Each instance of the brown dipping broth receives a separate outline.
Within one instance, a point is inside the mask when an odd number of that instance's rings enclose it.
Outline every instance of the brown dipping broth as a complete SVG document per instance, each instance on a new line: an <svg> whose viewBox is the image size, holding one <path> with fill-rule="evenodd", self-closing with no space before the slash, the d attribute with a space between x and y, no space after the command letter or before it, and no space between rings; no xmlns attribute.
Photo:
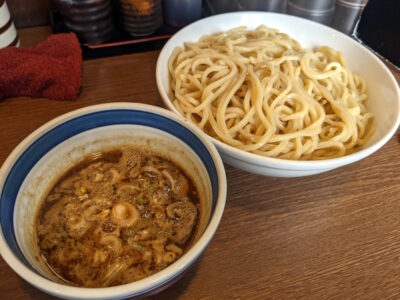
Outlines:
<svg viewBox="0 0 400 300"><path fill-rule="evenodd" d="M187 251L193 241L197 228L199 216L199 203L197 191L192 181L179 166L167 158L134 146L124 146L117 149L93 154L71 168L56 182L41 204L36 220L36 235L41 256L55 275L72 285L88 287L106 287L129 283L149 276L163 269L175 261Z"/></svg>

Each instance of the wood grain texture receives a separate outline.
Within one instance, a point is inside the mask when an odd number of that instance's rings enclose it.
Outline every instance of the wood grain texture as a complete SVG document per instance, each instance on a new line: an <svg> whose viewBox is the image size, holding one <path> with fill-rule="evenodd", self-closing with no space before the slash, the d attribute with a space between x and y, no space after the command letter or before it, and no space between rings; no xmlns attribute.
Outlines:
<svg viewBox="0 0 400 300"><path fill-rule="evenodd" d="M381 150L360 162L323 174L304 178L288 179L269 178L251 174L226 166L228 185L228 196L223 219L215 236L202 257L178 283L159 294L148 299L385 299L400 299L400 130L395 135ZM32 131L49 120L61 114L83 106L112 101L144 102L154 105L162 105L157 91L154 73L158 51L84 62L82 93L76 101L55 101L43 99L14 98L0 102L0 141L0 164L4 161L15 146ZM4 262L0 259L0 287L2 299L53 299L27 284L14 273ZM399 83L400 73L391 67ZM24 32L20 34L24 43Z"/></svg>

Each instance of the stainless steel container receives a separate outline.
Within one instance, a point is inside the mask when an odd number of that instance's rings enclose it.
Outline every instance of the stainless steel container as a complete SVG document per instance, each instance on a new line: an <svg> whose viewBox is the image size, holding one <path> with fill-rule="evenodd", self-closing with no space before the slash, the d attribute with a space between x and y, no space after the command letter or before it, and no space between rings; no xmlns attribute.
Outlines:
<svg viewBox="0 0 400 300"><path fill-rule="evenodd" d="M289 0L290 3L295 6L299 8L303 9L307 11L314 11L318 12L325 11L332 9L335 5L335 0Z"/></svg>
<svg viewBox="0 0 400 300"><path fill-rule="evenodd" d="M278 12L282 13L286 12L287 2L287 0L239 0L238 6L239 5L239 10L248 10L253 11L251 10L260 11L265 11Z"/></svg>
<svg viewBox="0 0 400 300"><path fill-rule="evenodd" d="M350 5L358 6L362 6L365 7L368 2L368 0L336 0L336 2L342 2L346 3Z"/></svg>
<svg viewBox="0 0 400 300"><path fill-rule="evenodd" d="M328 0L330 1L319 1L293 0L289 0L287 10L288 14L289 14L301 17L320 23L327 25L331 23L333 16L335 10L334 1ZM312 3L316 3L313 7Z"/></svg>
<svg viewBox="0 0 400 300"><path fill-rule="evenodd" d="M333 28L337 29L346 34L352 34L355 26L362 12L368 1L369 0L353 0L355 1L347 0L337 0L336 2L335 11L331 25Z"/></svg>

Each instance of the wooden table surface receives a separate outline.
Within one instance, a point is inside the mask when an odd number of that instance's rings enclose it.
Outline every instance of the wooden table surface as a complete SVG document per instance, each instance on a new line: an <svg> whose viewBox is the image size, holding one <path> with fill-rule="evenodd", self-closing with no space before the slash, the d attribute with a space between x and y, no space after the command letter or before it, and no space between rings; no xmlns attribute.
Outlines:
<svg viewBox="0 0 400 300"><path fill-rule="evenodd" d="M217 232L203 256L178 283L151 299L358 299L400 299L400 130L379 152L359 162L321 175L294 179L271 178L250 174L226 165L228 193L225 211ZM79 98L74 101L58 101L43 99L15 98L0 101L0 165L16 145L35 129L56 116L87 105L116 101L140 102L162 106L155 79L155 69L158 52L150 52L86 61L83 65L83 86ZM53 299L29 285L16 275L0 257L0 299ZM49 29L45 27L20 31L23 46L34 44L49 34ZM390 68L400 83L400 72Z"/></svg>

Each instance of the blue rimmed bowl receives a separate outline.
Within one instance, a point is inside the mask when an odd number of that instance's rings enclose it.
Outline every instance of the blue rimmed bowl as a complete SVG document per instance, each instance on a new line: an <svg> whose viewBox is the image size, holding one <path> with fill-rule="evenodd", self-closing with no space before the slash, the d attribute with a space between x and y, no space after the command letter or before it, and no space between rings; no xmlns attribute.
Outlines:
<svg viewBox="0 0 400 300"><path fill-rule="evenodd" d="M164 109L138 103L113 103L87 107L62 115L39 128L19 144L6 160L0 171L0 254L12 269L25 280L39 289L55 296L68 299L122 299L130 297L137 297L156 293L164 289L179 279L188 268L197 260L212 238L218 226L222 216L226 198L226 178L223 164L218 153L212 144L197 128ZM128 284L105 288L82 288L67 285L57 279L40 258L39 251L35 239L35 219L40 202L54 179L61 175L67 168L88 154L107 148L116 147L125 144L140 145L158 153L166 155L177 163L191 176L199 191L201 205L199 226L192 247L178 260L160 272L141 280Z"/></svg>

